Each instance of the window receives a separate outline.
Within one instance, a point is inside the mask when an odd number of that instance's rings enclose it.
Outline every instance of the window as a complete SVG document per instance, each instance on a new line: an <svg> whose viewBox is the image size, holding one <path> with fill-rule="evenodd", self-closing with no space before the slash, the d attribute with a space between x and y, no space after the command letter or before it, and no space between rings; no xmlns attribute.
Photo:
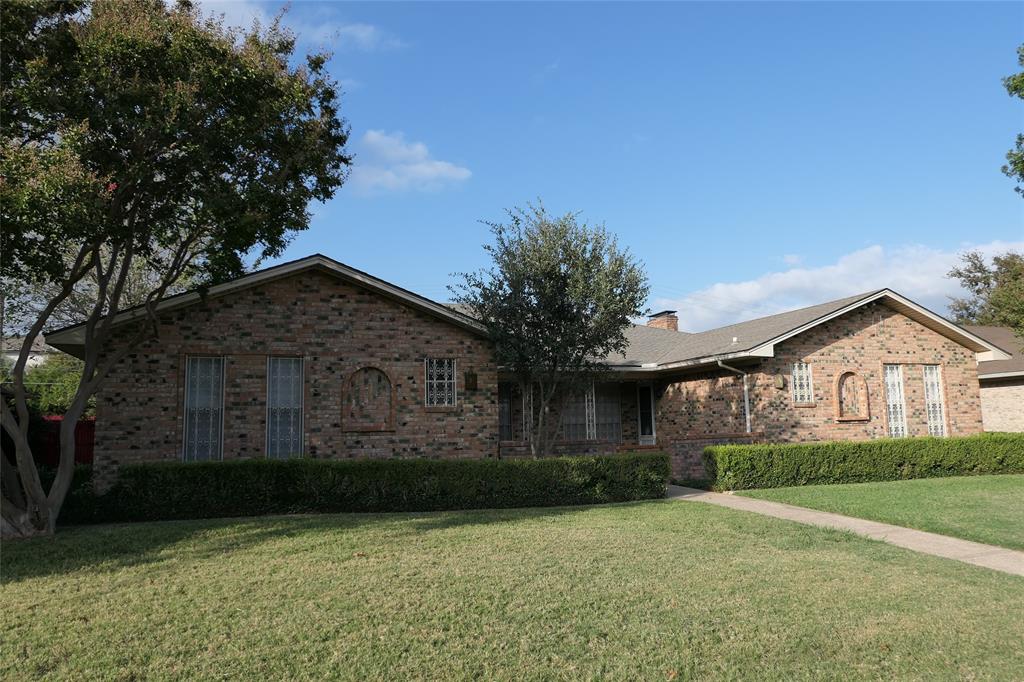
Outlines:
<svg viewBox="0 0 1024 682"><path fill-rule="evenodd" d="M346 391L345 410L343 416L343 427L345 431L384 431L392 429L393 419L393 405L390 379L381 369L370 367L358 369L350 378Z"/></svg>
<svg viewBox="0 0 1024 682"><path fill-rule="evenodd" d="M945 436L946 434L940 366L936 365L924 365L923 370L928 433L932 436Z"/></svg>
<svg viewBox="0 0 1024 682"><path fill-rule="evenodd" d="M188 461L222 460L224 385L224 361L222 357L203 357L190 356L186 357L184 447L183 458Z"/></svg>
<svg viewBox="0 0 1024 682"><path fill-rule="evenodd" d="M560 417L560 426L559 439L567 441L594 440L616 442L621 442L621 414L618 384L592 384L589 388L570 397L563 406Z"/></svg>
<svg viewBox="0 0 1024 682"><path fill-rule="evenodd" d="M637 393L638 407L638 415L639 445L656 445L656 435L654 414L654 399L653 386L649 384L639 384Z"/></svg>
<svg viewBox="0 0 1024 682"><path fill-rule="evenodd" d="M588 420L588 416L592 417L590 411L593 405L592 387L584 391L579 392L567 397L560 411L560 422L559 439L566 441L575 441L592 440L590 427L593 422Z"/></svg>
<svg viewBox="0 0 1024 682"><path fill-rule="evenodd" d="M792 381L792 391L794 403L801 404L809 404L814 402L814 396L812 372L809 364L802 362L798 362L793 364Z"/></svg>
<svg viewBox="0 0 1024 682"><path fill-rule="evenodd" d="M907 435L902 370L900 365L887 364L883 366L889 434L890 437L903 437Z"/></svg>
<svg viewBox="0 0 1024 682"><path fill-rule="evenodd" d="M457 403L456 370L456 360L451 358L436 359L428 357L425 361L425 404L429 407L442 407L447 406L454 407Z"/></svg>
<svg viewBox="0 0 1024 682"><path fill-rule="evenodd" d="M302 358L269 357L268 361L267 380L267 457L275 459L285 459L292 456L301 456L303 452L303 364Z"/></svg>
<svg viewBox="0 0 1024 682"><path fill-rule="evenodd" d="M619 443L622 437L620 395L620 385L613 383L597 384L595 391L595 431L597 440Z"/></svg>

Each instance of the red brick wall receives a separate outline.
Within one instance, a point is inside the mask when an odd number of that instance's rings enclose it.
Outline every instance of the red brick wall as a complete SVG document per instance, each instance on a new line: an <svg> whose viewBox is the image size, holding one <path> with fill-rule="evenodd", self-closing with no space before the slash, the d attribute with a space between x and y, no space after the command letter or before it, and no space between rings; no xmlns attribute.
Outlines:
<svg viewBox="0 0 1024 682"><path fill-rule="evenodd" d="M940 364L948 435L966 435L983 430L975 353L881 303L872 303L781 343L775 348L775 357L747 367L753 430L763 440L774 442L797 442L821 440L854 440L885 437L888 432L882 364L903 364L907 428L910 436L927 435L922 364ZM700 448L692 443L710 437L723 441L750 440L743 435L745 428L741 377L723 370L685 376L661 384L658 414L658 442L675 455L674 469L677 476L701 476ZM866 384L870 418L858 421L837 421L836 383L841 373L855 371ZM815 401L810 407L794 406L791 390L792 365L801 360L812 366ZM776 375L784 377L784 389L776 388Z"/></svg>
<svg viewBox="0 0 1024 682"><path fill-rule="evenodd" d="M224 459L264 457L267 355L304 357L304 409L305 451L308 456L326 458L365 457L488 457L497 453L497 376L489 343L473 333L362 288L312 270L235 292L161 316L158 339L145 343L110 374L97 399L96 472L105 479L122 463L181 459L185 360L188 354L225 356ZM365 366L379 367L390 377L395 408L394 430L383 432L347 432L342 425L343 388L354 371ZM424 407L424 357L457 357L458 406L454 408ZM477 390L465 391L464 372L477 372Z"/></svg>

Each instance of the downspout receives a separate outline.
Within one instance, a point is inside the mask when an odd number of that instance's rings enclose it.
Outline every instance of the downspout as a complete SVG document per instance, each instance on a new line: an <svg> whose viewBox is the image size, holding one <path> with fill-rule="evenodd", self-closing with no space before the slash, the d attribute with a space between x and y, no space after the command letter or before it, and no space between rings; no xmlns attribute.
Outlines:
<svg viewBox="0 0 1024 682"><path fill-rule="evenodd" d="M742 376L746 429L746 433L751 433L751 420L748 385L748 377L747 373L736 368L728 365L719 360L717 363L720 367L738 374Z"/></svg>

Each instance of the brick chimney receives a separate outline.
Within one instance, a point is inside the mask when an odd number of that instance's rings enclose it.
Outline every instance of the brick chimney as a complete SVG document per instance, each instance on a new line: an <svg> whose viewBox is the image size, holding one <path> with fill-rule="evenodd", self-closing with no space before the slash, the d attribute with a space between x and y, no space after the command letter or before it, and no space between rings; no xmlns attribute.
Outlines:
<svg viewBox="0 0 1024 682"><path fill-rule="evenodd" d="M666 310L650 315L646 326L676 331L678 331L678 318L675 310Z"/></svg>

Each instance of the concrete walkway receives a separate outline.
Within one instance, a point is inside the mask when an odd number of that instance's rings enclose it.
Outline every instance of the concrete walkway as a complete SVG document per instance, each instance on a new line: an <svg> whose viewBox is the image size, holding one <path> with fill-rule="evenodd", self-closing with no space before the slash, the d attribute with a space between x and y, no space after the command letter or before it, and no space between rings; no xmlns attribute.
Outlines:
<svg viewBox="0 0 1024 682"><path fill-rule="evenodd" d="M1024 577L1024 552L998 547L883 523L769 501L735 495L718 493L670 485L667 498L677 500L697 501L816 526L846 530L865 537L882 541L918 552L951 559Z"/></svg>

